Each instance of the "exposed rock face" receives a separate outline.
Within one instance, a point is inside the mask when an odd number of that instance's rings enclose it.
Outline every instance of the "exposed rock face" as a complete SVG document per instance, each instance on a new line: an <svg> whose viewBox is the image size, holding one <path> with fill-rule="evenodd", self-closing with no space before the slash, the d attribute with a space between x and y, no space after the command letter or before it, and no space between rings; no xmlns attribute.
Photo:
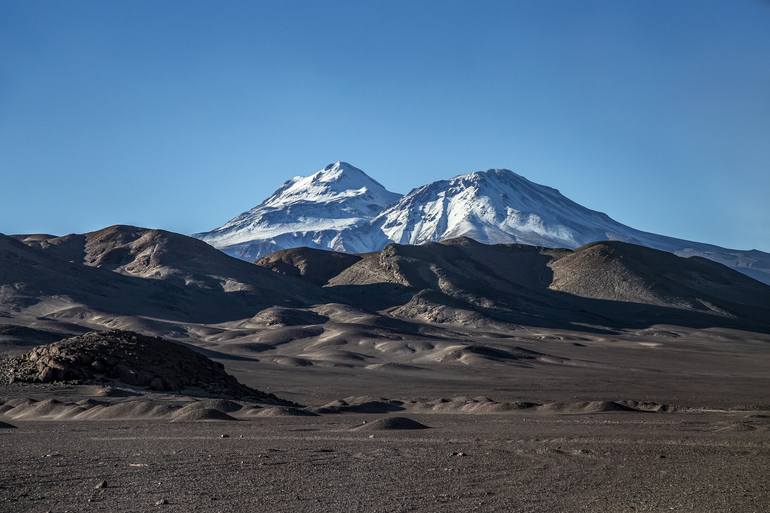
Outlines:
<svg viewBox="0 0 770 513"><path fill-rule="evenodd" d="M232 376L226 373L222 365L182 345L157 337L150 337L127 331L112 330L104 332L93 332L35 348L22 356L8 359L0 363L0 382L48 383L58 381L72 381L80 384L113 382L160 391L180 392L185 391L200 391L208 395L242 398L248 397L263 402L278 404L290 404L272 395L242 385Z"/></svg>

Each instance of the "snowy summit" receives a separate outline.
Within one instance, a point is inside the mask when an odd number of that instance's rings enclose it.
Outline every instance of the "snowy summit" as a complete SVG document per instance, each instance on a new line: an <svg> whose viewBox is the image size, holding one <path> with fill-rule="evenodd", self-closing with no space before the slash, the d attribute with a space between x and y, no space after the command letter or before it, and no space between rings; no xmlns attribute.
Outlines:
<svg viewBox="0 0 770 513"><path fill-rule="evenodd" d="M683 256L702 256L722 263L770 284L770 255L759 251L741 251L644 232L619 223L603 213L584 207L564 196L556 189L535 183L510 170L502 169L474 172L435 182L416 188L404 196L389 191L358 168L343 162L336 162L309 176L293 178L257 207L240 215L219 228L195 236L234 256L252 261L277 250L301 246L359 253L379 250L389 243L422 244L466 235L482 243L519 243L550 247L575 248L594 241L617 240L671 252Z"/></svg>
<svg viewBox="0 0 770 513"><path fill-rule="evenodd" d="M366 224L384 209L398 200L400 195L389 191L362 171L346 162L337 161L308 176L297 176L286 182L268 198L252 209L239 215L222 226L211 231L193 235L236 257L252 260L279 249L302 246L345 249L335 244L339 231Z"/></svg>

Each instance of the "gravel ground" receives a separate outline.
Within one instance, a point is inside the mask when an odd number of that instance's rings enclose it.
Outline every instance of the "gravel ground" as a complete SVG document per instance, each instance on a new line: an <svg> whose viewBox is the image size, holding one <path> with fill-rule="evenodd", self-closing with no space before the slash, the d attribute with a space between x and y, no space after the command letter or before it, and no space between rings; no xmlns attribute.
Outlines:
<svg viewBox="0 0 770 513"><path fill-rule="evenodd" d="M347 414L306 417L256 418L248 421L175 424L159 421L126 421L104 422L13 421L17 429L0 429L0 512L130 512L153 511L184 512L297 512L492 511L541 512L770 512L770 487L767 472L770 467L770 419L758 413L716 413L659 414L613 413L594 415L463 415L451 414L407 415L433 428L417 431L350 430L384 416Z"/></svg>

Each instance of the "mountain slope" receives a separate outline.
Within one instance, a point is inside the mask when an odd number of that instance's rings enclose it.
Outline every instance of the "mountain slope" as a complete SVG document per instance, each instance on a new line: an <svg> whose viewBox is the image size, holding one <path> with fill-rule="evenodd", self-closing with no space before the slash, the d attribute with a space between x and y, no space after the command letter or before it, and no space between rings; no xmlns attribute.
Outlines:
<svg viewBox="0 0 770 513"><path fill-rule="evenodd" d="M536 245L573 247L591 239L607 239L614 227L612 220L605 215L585 208L563 197L557 190L535 184L508 170L492 170L484 172L477 172L431 183L413 190L396 204L383 212L371 223L389 240L402 244L418 244L466 235L482 243L512 242Z"/></svg>
<svg viewBox="0 0 770 513"><path fill-rule="evenodd" d="M257 292L261 289L268 289L270 294L281 291L285 294L298 296L307 292L292 287L291 283L246 262L228 256L197 239L171 232L124 225L116 225L92 232L42 239L38 237L21 237L24 242L58 258L92 267L97 267L130 276L162 280L184 286L192 286L205 289L220 289L225 292Z"/></svg>
<svg viewBox="0 0 770 513"><path fill-rule="evenodd" d="M187 319L201 314L202 310L195 308L194 297L185 290L158 280L138 279L105 270L63 260L53 255L28 246L12 237L0 235L0 317L17 317L34 319L33 326L38 321L51 320L69 322L89 321L105 313L121 316L142 316L163 317L171 319Z"/></svg>
<svg viewBox="0 0 770 513"><path fill-rule="evenodd" d="M39 303L42 297L48 296L53 298L68 297L76 301L96 301L101 297L106 297L115 286L115 281L127 291L138 297L144 297L144 290L136 284L118 277L116 281L109 273L64 261L31 248L12 237L0 234L0 312L9 315Z"/></svg>
<svg viewBox="0 0 770 513"><path fill-rule="evenodd" d="M558 190L532 182L510 170L498 169L470 173L418 187L399 199L399 195L389 192L357 168L342 162L337 162L310 176L293 178L261 204L217 229L194 235L235 257L252 261L278 250L302 246L355 253L379 251L389 243L418 244L465 236L486 244L517 243L551 247L576 248L595 241L617 240L671 252L681 256L701 256L724 264L765 283L770 283L770 254L755 250L747 251L730 249L644 232L619 223L603 213L586 208L562 195Z"/></svg>
<svg viewBox="0 0 770 513"><path fill-rule="evenodd" d="M620 242L595 243L572 251L516 244L485 245L468 238L459 238L419 246L390 244L380 252L367 255L328 281L328 286L342 294L364 290L377 291L377 298L359 294L359 303L381 301L390 313L398 317L440 323L476 324L483 319L533 326L585 324L627 326L640 322L709 324L770 326L770 288L725 266L699 257L685 258L666 252Z"/></svg>
<svg viewBox="0 0 770 513"><path fill-rule="evenodd" d="M740 251L643 232L624 225L599 212L588 209L563 196L558 190L534 183L509 170L495 169L490 171L472 173L436 182L417 188L377 216L366 230L371 248L381 247L391 240L403 244L419 244L461 236L471 237L480 242L490 244L511 242L556 247L575 248L591 242L607 240L619 240L671 252L683 256L702 256L724 264L770 284L770 255L757 251Z"/></svg>
<svg viewBox="0 0 770 513"><path fill-rule="evenodd" d="M716 328L732 330L725 340L741 340L770 331L770 288L717 263L700 258L683 258L664 252L620 242L602 242L571 250L516 244L486 245L465 237L417 245L388 244L381 252L353 255L303 248L280 251L253 265L228 256L202 242L173 233L127 226L113 226L100 231L64 237L38 236L0 237L0 321L12 330L27 327L31 333L20 343L28 344L57 334L106 329L126 329L192 343L214 358L232 358L239 369L246 362L264 362L266 372L277 372L273 365L372 368L381 364L426 365L520 364L516 347L520 340L587 340L596 335L603 345L617 336L619 345L636 340L646 343L656 332L679 333ZM552 354L533 347L550 364L563 364L560 353L568 344Z"/></svg>
<svg viewBox="0 0 770 513"><path fill-rule="evenodd" d="M739 316L770 317L770 288L725 266L701 257L680 258L670 253L630 244L613 241L593 243L579 248L574 252L560 258L550 265L555 274L550 288L585 297L618 301L629 301L716 313L720 315Z"/></svg>
<svg viewBox="0 0 770 513"><path fill-rule="evenodd" d="M278 251L256 261L256 265L270 269L280 274L301 277L318 285L324 285L332 278L361 259L360 255L303 247Z"/></svg>
<svg viewBox="0 0 770 513"><path fill-rule="evenodd" d="M248 260L252 260L279 249L302 246L349 250L342 243L339 236L341 231L366 224L386 207L397 201L400 195L390 192L359 169L345 162L336 162L309 176L298 176L288 181L272 195L255 208L243 213L220 227L194 236L234 256Z"/></svg>
<svg viewBox="0 0 770 513"><path fill-rule="evenodd" d="M8 305L12 294L28 306L39 304L48 313L60 307L53 304L80 305L90 310L122 314L159 316L182 319L230 319L247 317L270 305L302 305L321 300L323 292L315 286L292 277L282 276L260 267L226 255L199 240L171 232L118 225L85 234L73 234L62 237L30 236L2 237L3 270L0 274L0 286L5 287Z"/></svg>

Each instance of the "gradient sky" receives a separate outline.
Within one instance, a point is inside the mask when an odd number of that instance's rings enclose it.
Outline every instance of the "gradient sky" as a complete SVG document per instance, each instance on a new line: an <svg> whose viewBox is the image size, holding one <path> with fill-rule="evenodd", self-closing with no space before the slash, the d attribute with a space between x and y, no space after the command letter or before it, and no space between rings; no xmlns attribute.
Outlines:
<svg viewBox="0 0 770 513"><path fill-rule="evenodd" d="M0 232L82 232L121 222L188 233L210 229L260 202L287 178L311 172L334 160L345 160L361 168L390 189L401 193L424 183L474 170L505 166L537 182L553 186L572 199L639 229L731 247L770 250L770 0L488 1L163 1L1 0L0 5Z"/></svg>

